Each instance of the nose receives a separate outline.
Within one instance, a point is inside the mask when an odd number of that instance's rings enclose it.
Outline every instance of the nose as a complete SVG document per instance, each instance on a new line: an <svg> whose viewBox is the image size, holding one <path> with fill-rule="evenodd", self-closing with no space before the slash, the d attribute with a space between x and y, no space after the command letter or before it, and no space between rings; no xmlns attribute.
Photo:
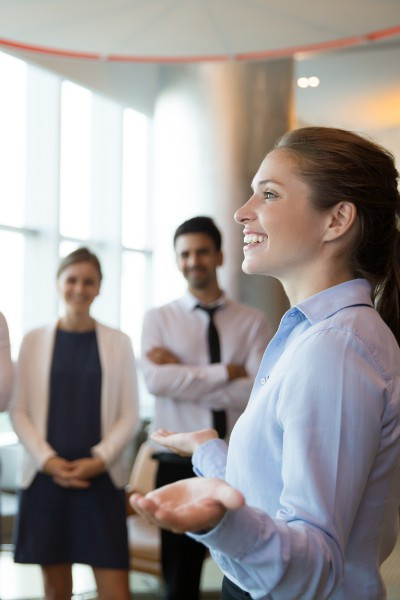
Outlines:
<svg viewBox="0 0 400 600"><path fill-rule="evenodd" d="M83 282L79 281L78 280L75 284L74 289L75 293L81 293L83 292L85 287Z"/></svg>
<svg viewBox="0 0 400 600"><path fill-rule="evenodd" d="M193 267L197 265L200 262L197 253L193 252L191 252L188 257L187 262L189 267Z"/></svg>
<svg viewBox="0 0 400 600"><path fill-rule="evenodd" d="M254 193L245 204L235 212L234 216L234 220L239 224L243 224L253 219L254 219L253 200L256 198Z"/></svg>

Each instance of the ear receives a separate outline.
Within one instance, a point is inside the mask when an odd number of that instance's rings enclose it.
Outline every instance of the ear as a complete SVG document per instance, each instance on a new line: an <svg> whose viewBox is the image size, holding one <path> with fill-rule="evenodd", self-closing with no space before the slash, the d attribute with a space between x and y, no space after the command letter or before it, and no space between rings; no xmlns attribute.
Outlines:
<svg viewBox="0 0 400 600"><path fill-rule="evenodd" d="M217 262L217 266L221 266L223 263L223 255L222 251L219 251L218 254Z"/></svg>
<svg viewBox="0 0 400 600"><path fill-rule="evenodd" d="M332 241L344 236L347 232L351 230L357 218L357 210L354 204L350 202L345 201L337 204L329 211L329 219L324 236L324 241Z"/></svg>

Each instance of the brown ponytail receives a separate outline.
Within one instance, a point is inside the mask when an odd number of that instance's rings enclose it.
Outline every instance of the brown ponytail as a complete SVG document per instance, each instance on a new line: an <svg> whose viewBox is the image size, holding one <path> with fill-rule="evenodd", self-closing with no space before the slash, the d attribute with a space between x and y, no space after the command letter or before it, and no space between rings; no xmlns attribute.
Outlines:
<svg viewBox="0 0 400 600"><path fill-rule="evenodd" d="M400 308L399 299L400 277L400 234L396 231L395 239L393 244L392 259L389 259L387 267L387 275L385 279L382 283L376 285L374 290L373 297L377 310L394 334L400 345Z"/></svg>
<svg viewBox="0 0 400 600"><path fill-rule="evenodd" d="M315 208L323 211L342 201L352 202L357 208L359 232L349 258L356 276L366 278L372 284L372 298L377 309L400 343L400 235L398 226L400 219L400 197L397 185L399 176L391 153L378 145L354 133L339 129L320 127L306 127L286 133L277 143L275 147L289 152L295 161L299 176L305 180L312 190L311 200Z"/></svg>

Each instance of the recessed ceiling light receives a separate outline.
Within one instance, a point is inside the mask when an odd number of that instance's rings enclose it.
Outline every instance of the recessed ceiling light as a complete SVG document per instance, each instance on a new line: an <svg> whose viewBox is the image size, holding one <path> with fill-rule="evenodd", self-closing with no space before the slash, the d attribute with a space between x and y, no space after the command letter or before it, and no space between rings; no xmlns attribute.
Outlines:
<svg viewBox="0 0 400 600"><path fill-rule="evenodd" d="M309 77L301 77L297 79L297 83L298 87L302 88L313 87L318 87L320 83L320 79L316 76L311 76Z"/></svg>
<svg viewBox="0 0 400 600"><path fill-rule="evenodd" d="M320 83L320 79L316 76L312 76L308 78L308 83L310 87L318 87Z"/></svg>
<svg viewBox="0 0 400 600"><path fill-rule="evenodd" d="M308 78L306 77L301 77L297 79L297 83L298 87L303 88L307 88L309 85Z"/></svg>

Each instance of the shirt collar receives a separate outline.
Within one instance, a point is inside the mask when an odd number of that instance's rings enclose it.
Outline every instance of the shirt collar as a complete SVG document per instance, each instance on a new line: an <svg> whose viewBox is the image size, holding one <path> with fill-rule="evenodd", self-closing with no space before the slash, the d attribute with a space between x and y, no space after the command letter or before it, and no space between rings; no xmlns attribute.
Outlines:
<svg viewBox="0 0 400 600"><path fill-rule="evenodd" d="M229 302L224 292L222 294L218 300L210 304L206 304L200 301L197 297L192 294L187 290L183 296L181 300L185 308L189 311L194 310L198 304L206 306L210 308L218 306L220 307L224 306Z"/></svg>
<svg viewBox="0 0 400 600"><path fill-rule="evenodd" d="M317 323L331 316L342 309L352 306L359 305L365 305L373 307L371 296L371 284L364 279L353 279L324 290L314 295L299 303L296 308L304 314L311 324Z"/></svg>

